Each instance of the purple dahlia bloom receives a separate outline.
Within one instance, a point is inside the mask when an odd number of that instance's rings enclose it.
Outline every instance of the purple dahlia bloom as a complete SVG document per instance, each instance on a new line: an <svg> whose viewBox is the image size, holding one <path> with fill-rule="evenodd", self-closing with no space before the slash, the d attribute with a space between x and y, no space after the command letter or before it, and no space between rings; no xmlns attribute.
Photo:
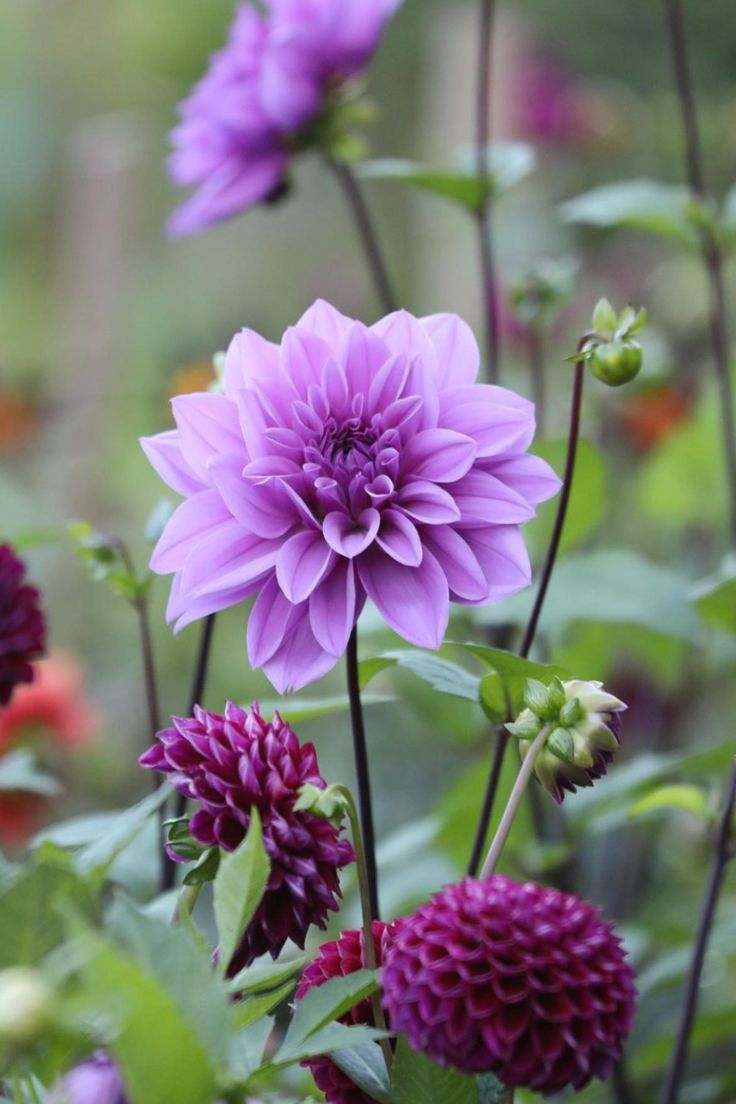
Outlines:
<svg viewBox="0 0 736 1104"><path fill-rule="evenodd" d="M364 950L364 938L362 930L347 930L342 932L337 940L323 944L315 958L304 971L295 995L297 1003L312 989L336 977L345 977L367 966ZM302 1064L310 1069L316 1084L323 1092L329 1104L376 1104L375 1100L357 1086L328 1056L324 1055L305 1060ZM380 967L384 960L387 949L395 935L397 922L390 924L375 920L372 926L376 963ZM370 1001L365 999L350 1009L340 1022L355 1025L364 1024L375 1026Z"/></svg>
<svg viewBox="0 0 736 1104"><path fill-rule="evenodd" d="M37 588L23 583L26 571L26 566L9 544L0 544L0 706L8 705L16 685L33 681L34 673L32 662L43 654L45 648L46 630L45 620L39 604L40 595Z"/></svg>
<svg viewBox="0 0 736 1104"><path fill-rule="evenodd" d="M526 453L534 434L534 405L504 388L476 384L480 354L470 328L456 316L447 314L418 319L400 310L368 328L318 301L275 346L248 329L235 336L227 354L222 394L190 394L172 400L177 429L141 441L148 458L167 484L186 498L169 521L152 555L151 568L159 574L175 573L167 615L179 627L257 594L248 625L247 647L251 666L263 669L279 692L300 688L330 670L341 655L368 596L393 630L417 647L439 648L447 626L450 600L475 606L498 601L530 583L530 564L519 526L534 516L534 504L555 494L560 482L545 462Z"/></svg>
<svg viewBox="0 0 736 1104"><path fill-rule="evenodd" d="M634 974L612 925L601 920L597 909L571 895L530 883L520 884L498 874L484 881L469 878L445 888L401 923L385 955L382 976L383 999L395 1031L406 1032L410 1045L444 1066L454 1066L469 1074L493 1072L509 1087L525 1086L549 1096L571 1086L580 1091L594 1076L605 1080L621 1057L622 1046L631 1029L635 1010Z"/></svg>
<svg viewBox="0 0 736 1104"><path fill-rule="evenodd" d="M358 74L368 63L377 46L383 29L402 0L266 0L264 13L251 3L239 4L226 46L212 57L209 69L180 107L180 122L171 135L173 149L168 166L175 185L196 187L195 194L175 212L168 226L175 236L195 233L271 197L284 184L292 151L304 144L304 132L324 110L329 98L342 83Z"/></svg>
<svg viewBox="0 0 736 1104"><path fill-rule="evenodd" d="M74 1067L52 1087L48 1099L48 1104L128 1104L117 1065L105 1051L98 1051L88 1059Z"/></svg>
<svg viewBox="0 0 736 1104"><path fill-rule="evenodd" d="M232 851L245 839L253 806L257 807L261 816L264 846L272 865L266 892L228 968L232 975L266 952L275 958L289 938L302 947L311 924L324 929L329 911L337 911L340 892L338 871L354 859L352 846L329 821L294 807L304 784L325 788L313 744L300 744L293 730L276 713L272 722L265 722L255 703L248 712L228 701L223 717L195 707L193 719L173 718L173 727L158 733L158 741L139 759L142 766L168 774L178 792L200 805L188 824L193 837L202 844Z"/></svg>

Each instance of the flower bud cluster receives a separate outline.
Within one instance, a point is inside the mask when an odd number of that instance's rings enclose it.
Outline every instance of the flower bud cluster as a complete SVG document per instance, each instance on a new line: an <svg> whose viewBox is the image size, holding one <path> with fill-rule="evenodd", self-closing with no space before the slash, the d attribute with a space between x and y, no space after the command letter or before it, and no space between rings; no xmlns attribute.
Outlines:
<svg viewBox="0 0 736 1104"><path fill-rule="evenodd" d="M640 372L643 361L642 347L634 337L643 327L647 320L647 312L643 308L636 313L631 306L627 306L618 314L605 298L598 302L593 315L593 326L594 334L584 346L583 354L597 378L609 386L620 386L633 380Z"/></svg>
<svg viewBox="0 0 736 1104"><path fill-rule="evenodd" d="M522 756L526 755L544 727L548 728L548 736L535 761L535 775L558 804L563 800L565 791L575 792L577 787L589 786L605 773L619 743L620 713L627 708L622 701L604 690L601 683L576 680L565 682L556 677L548 687L533 678L527 681L524 698L526 707L514 722L506 726L508 731L519 740Z"/></svg>

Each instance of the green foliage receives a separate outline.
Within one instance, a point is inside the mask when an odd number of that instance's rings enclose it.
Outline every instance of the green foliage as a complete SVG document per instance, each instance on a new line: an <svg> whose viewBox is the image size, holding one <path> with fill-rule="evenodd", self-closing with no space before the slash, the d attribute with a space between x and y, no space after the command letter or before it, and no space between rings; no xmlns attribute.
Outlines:
<svg viewBox="0 0 736 1104"><path fill-rule="evenodd" d="M264 848L260 818L257 809L252 808L250 824L246 837L237 849L222 858L214 883L214 911L218 934L219 968L221 972L225 971L263 896L270 875L270 863Z"/></svg>
<svg viewBox="0 0 736 1104"><path fill-rule="evenodd" d="M52 776L38 767L31 752L23 747L6 753L0 760L0 791L18 791L47 796L56 796L60 791L61 787L58 781Z"/></svg>
<svg viewBox="0 0 736 1104"><path fill-rule="evenodd" d="M699 614L706 624L732 632L736 632L736 559L729 556L715 575L696 584L691 593Z"/></svg>
<svg viewBox="0 0 736 1104"><path fill-rule="evenodd" d="M380 1047L375 1043L366 1043L359 1046L333 1052L331 1056L333 1061L350 1079L372 1099L382 1104L393 1104L391 1093L391 1085L384 1057Z"/></svg>
<svg viewBox="0 0 736 1104"><path fill-rule="evenodd" d="M689 247L696 247L700 242L700 236L693 224L691 213L691 194L685 186L664 184L650 179L636 179L599 186L561 205L561 215L566 221L604 228L626 228L647 231Z"/></svg>
<svg viewBox="0 0 736 1104"><path fill-rule="evenodd" d="M409 670L436 691L477 703L479 692L479 678L460 666L435 653L417 650L399 650L384 653L380 656L361 661L359 668L361 688L367 686L372 679L382 672L396 666Z"/></svg>
<svg viewBox="0 0 736 1104"><path fill-rule="evenodd" d="M140 603L146 595L151 579L150 573L137 574L123 543L117 537L98 531L87 522L75 522L68 527L69 534L75 544L77 553L81 559L89 564L94 579L103 582L115 593L124 598L133 605Z"/></svg>
<svg viewBox="0 0 736 1104"><path fill-rule="evenodd" d="M317 698L301 698L297 696L279 700L268 700L260 703L261 712L264 717L271 717L277 710L281 717L291 725L297 725L304 721L348 712L350 708L350 701L347 693ZM384 704L393 700L391 696L379 694L367 694L362 696L362 702L365 707L378 704Z"/></svg>
<svg viewBox="0 0 736 1104"><path fill-rule="evenodd" d="M568 678L568 672L556 665L536 663L504 650L471 643L463 644L457 643L453 646L458 647L482 661L501 680L509 707L509 716L515 716L524 708L527 683L528 679L534 679L547 686L556 678Z"/></svg>
<svg viewBox="0 0 736 1104"><path fill-rule="evenodd" d="M411 1049L403 1036L398 1042L392 1073L393 1098L394 1104L479 1104L478 1081L452 1068L439 1067L426 1056Z"/></svg>

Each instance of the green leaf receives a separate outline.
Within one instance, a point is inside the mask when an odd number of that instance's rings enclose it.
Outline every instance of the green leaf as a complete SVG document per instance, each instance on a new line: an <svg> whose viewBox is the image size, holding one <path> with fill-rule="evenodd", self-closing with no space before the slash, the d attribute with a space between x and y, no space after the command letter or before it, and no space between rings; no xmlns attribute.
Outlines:
<svg viewBox="0 0 736 1104"><path fill-rule="evenodd" d="M261 822L257 809L253 808L249 827L246 837L237 849L222 858L214 884L213 900L219 947L219 970L225 971L264 894L270 873L270 863L263 845Z"/></svg>
<svg viewBox="0 0 736 1104"><path fill-rule="evenodd" d="M292 994L295 984L292 979L277 988L265 993L258 993L237 1004L233 1012L233 1019L236 1027L242 1028L248 1027L272 1011Z"/></svg>
<svg viewBox="0 0 736 1104"><path fill-rule="evenodd" d="M703 621L718 628L725 629L731 632L736 632L736 557L729 556L717 574L698 583L691 592L691 596Z"/></svg>
<svg viewBox="0 0 736 1104"><path fill-rule="evenodd" d="M599 186L562 204L560 210L565 221L605 228L628 228L647 231L691 247L700 245L700 236L689 216L691 194L685 186L664 184L650 179L641 178Z"/></svg>
<svg viewBox="0 0 736 1104"><path fill-rule="evenodd" d="M455 164L447 167L434 167L402 159L384 159L365 162L355 170L362 178L398 183L429 192L453 201L474 213L480 210L486 196L498 198L526 177L534 168L535 161L533 149L526 144L509 142L490 145L488 152L489 182L485 189L478 178L475 153L469 150L459 151Z"/></svg>
<svg viewBox="0 0 736 1104"><path fill-rule="evenodd" d="M61 863L61 857L48 852L36 854L33 864L24 868L0 888L0 969L20 965L35 966L64 939L64 928L60 911L61 906L72 907L84 914L92 915L95 903L89 888L79 876Z"/></svg>
<svg viewBox="0 0 736 1104"><path fill-rule="evenodd" d="M88 843L83 844L76 857L76 867L85 875L103 876L114 862L130 845L142 830L150 818L168 798L172 791L168 784L164 783L154 792L132 807L114 815L107 823L105 831Z"/></svg>
<svg viewBox="0 0 736 1104"><path fill-rule="evenodd" d="M394 666L409 670L438 692L476 702L479 698L479 678L459 665L439 656L435 653L418 650L400 650L385 653L378 658L361 661L360 668L361 685L366 685L369 680L379 673Z"/></svg>
<svg viewBox="0 0 736 1104"><path fill-rule="evenodd" d="M270 1065L272 1069L283 1068L307 1058L350 1048L372 1042L378 1039L387 1037L387 1033L365 1025L350 1026L341 1023L331 1022L309 1036L305 1039L298 1041L288 1048L282 1047Z"/></svg>
<svg viewBox="0 0 736 1104"><path fill-rule="evenodd" d="M597 527L603 519L610 501L607 463L601 452L584 439L579 442L573 483L560 545L561 556L585 540ZM533 560L541 560L548 547L558 509L557 496L537 507L537 517L524 527L524 537ZM567 439L536 442L532 451L550 464L561 479L563 475L567 453Z"/></svg>
<svg viewBox="0 0 736 1104"><path fill-rule="evenodd" d="M453 646L460 648L478 658L502 680L512 716L517 716L525 706L525 695L527 680L534 679L548 687L555 677L564 679L569 677L569 673L559 666L536 663L504 650L471 643L453 642Z"/></svg>
<svg viewBox="0 0 736 1104"><path fill-rule="evenodd" d="M384 1057L380 1047L375 1043L367 1043L349 1049L333 1051L331 1057L334 1063L361 1089L372 1099L382 1104L391 1104L391 1087Z"/></svg>
<svg viewBox="0 0 736 1104"><path fill-rule="evenodd" d="M25 748L20 748L9 752L0 758L0 791L19 791L47 796L54 796L60 792L61 787L58 781L52 776L39 768L29 750Z"/></svg>
<svg viewBox="0 0 736 1104"><path fill-rule="evenodd" d="M555 568L540 620L540 628L555 636L573 622L591 621L638 625L648 630L689 641L697 639L700 627L687 597L691 585L687 577L673 569L647 560L630 549L608 549L569 557ZM508 623L525 624L531 611L536 591L528 591L496 605L477 612L478 620L485 623Z"/></svg>
<svg viewBox="0 0 736 1104"><path fill-rule="evenodd" d="M333 978L319 986L311 989L296 1005L294 1014L278 1057L280 1061L293 1059L294 1054L301 1049L301 1044L312 1035L343 1015L359 1002L372 994L378 987L378 970L361 969L343 977Z"/></svg>
<svg viewBox="0 0 736 1104"><path fill-rule="evenodd" d="M265 1047L274 1025L273 1017L264 1016L242 1030L230 1040L229 1051L229 1068L230 1076L235 1080L244 1084L248 1081L261 1065Z"/></svg>
<svg viewBox="0 0 736 1104"><path fill-rule="evenodd" d="M708 796L702 788L689 784L672 784L657 788L634 803L629 810L629 817L636 818L654 811L677 809L687 811L707 823L713 822L715 818Z"/></svg>
<svg viewBox="0 0 736 1104"><path fill-rule="evenodd" d="M349 712L350 702L348 695L335 695L311 699L297 697L261 702L260 707L263 717L270 717L277 711L284 720L293 725L304 721L338 713ZM390 695L371 694L361 697L363 706L388 703L394 700Z"/></svg>
<svg viewBox="0 0 736 1104"><path fill-rule="evenodd" d="M392 1072L393 1096L394 1104L478 1104L478 1086L476 1080L452 1068L444 1068L437 1065L424 1054L412 1050L404 1037L399 1037Z"/></svg>
<svg viewBox="0 0 736 1104"><path fill-rule="evenodd" d="M306 956L300 956L284 962L259 962L245 968L226 982L228 990L232 993L249 993L274 988L303 968L306 962Z"/></svg>
<svg viewBox="0 0 736 1104"><path fill-rule="evenodd" d="M80 996L87 1004L90 1016L102 1017L113 1026L113 1035L108 1047L120 1065L126 1087L126 1097L134 1104L202 1104L215 1098L217 1085L212 1060L198 1033L164 987L132 958L119 952L90 932L84 938L90 953L80 981Z"/></svg>

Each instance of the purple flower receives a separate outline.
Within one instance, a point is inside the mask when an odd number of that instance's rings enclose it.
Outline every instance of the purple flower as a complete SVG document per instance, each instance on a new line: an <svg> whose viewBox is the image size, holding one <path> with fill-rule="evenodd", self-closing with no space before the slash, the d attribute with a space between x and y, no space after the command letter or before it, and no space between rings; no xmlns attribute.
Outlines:
<svg viewBox="0 0 736 1104"><path fill-rule="evenodd" d="M383 999L394 1030L407 1033L409 1044L441 1065L456 1067L469 1074L493 1072L509 1087L525 1086L549 1096L571 1086L580 1091L594 1076L605 1080L621 1057L622 1046L631 1029L635 1008L634 974L611 924L601 921L597 909L571 895L530 883L521 885L499 874L483 882L470 878L445 888L401 923L385 954L382 976Z"/></svg>
<svg viewBox="0 0 736 1104"><path fill-rule="evenodd" d="M257 594L248 625L248 654L253 668L263 667L278 692L300 688L333 668L368 596L395 631L414 645L437 649L443 641L451 601L477 606L497 601L529 585L531 568L519 527L534 516L534 504L555 494L560 482L545 462L526 453L534 433L534 406L507 389L476 384L480 355L470 329L456 316L447 314L418 319L400 310L368 328L343 316L325 302L317 302L276 346L247 329L235 337L227 354L222 393L187 395L172 400L177 429L141 441L149 459L163 479L186 499L171 517L155 549L150 565L158 574L175 573L167 616L179 627Z"/></svg>
<svg viewBox="0 0 736 1104"><path fill-rule="evenodd" d="M17 684L33 682L34 673L31 661L41 656L45 649L46 629L45 620L39 604L39 591L35 587L22 584L27 568L9 544L0 544L0 706L7 705Z"/></svg>
<svg viewBox="0 0 736 1104"><path fill-rule="evenodd" d="M53 1086L48 1097L48 1104L128 1104L117 1065L109 1055L103 1051L98 1051L88 1059L76 1066Z"/></svg>
<svg viewBox="0 0 736 1104"><path fill-rule="evenodd" d="M292 152L309 144L304 132L317 119L342 83L358 74L370 60L385 26L402 0L267 0L263 13L251 3L239 5L226 46L212 57L209 69L180 107L180 124L172 131L173 152L169 161L170 174L176 185L196 187L195 194L176 211L168 226L174 236L195 233L273 196L284 183Z"/></svg>
<svg viewBox="0 0 736 1104"><path fill-rule="evenodd" d="M249 826L251 808L257 807L261 816L264 845L272 866L266 893L228 968L233 974L267 951L276 957L288 938L303 947L310 924L324 929L328 912L338 910L339 869L354 860L352 846L328 820L294 808L303 784L325 788L313 744L301 745L292 729L276 714L270 724L263 719L256 704L247 712L228 701L223 717L196 707L194 719L173 718L174 727L158 733L158 741L140 759L141 765L170 775L176 790L200 805L188 824L193 837L207 847L217 845L230 852L242 842Z"/></svg>

